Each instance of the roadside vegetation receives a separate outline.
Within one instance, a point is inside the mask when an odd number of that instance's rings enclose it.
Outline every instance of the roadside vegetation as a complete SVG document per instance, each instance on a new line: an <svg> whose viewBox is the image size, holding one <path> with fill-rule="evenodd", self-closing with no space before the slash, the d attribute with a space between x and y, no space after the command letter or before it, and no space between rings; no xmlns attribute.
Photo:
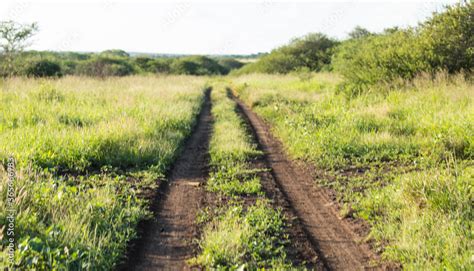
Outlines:
<svg viewBox="0 0 474 271"><path fill-rule="evenodd" d="M468 269L471 265L472 221L474 137L474 88L471 82L464 79L465 75L449 76L442 72L433 81L429 76L415 78L409 87L395 89L391 87L349 98L336 90L341 79L329 73L325 74L320 73L303 79L295 75L250 75L233 78L233 89L260 115L271 124L275 133L283 142L292 157L310 162L325 172L317 182L335 190L342 207L341 214L366 219L372 226L370 237L377 241L386 259L402 263L406 269Z"/></svg>
<svg viewBox="0 0 474 271"><path fill-rule="evenodd" d="M223 269L227 270L269 268L287 268L291 266L286 259L285 245L288 241L285 232L285 225L284 218L280 211L273 209L269 200L264 197L259 178L257 174L260 169L253 169L250 164L251 160L260 154L248 133L247 128L236 111L236 104L227 96L222 84L218 82L211 95L213 105L212 112L214 119L214 127L210 145L211 171L207 185L207 189L224 198L217 206L212 207L201 214L199 218L200 223L204 224L204 230L200 243L201 253L190 262L211 269Z"/></svg>
<svg viewBox="0 0 474 271"><path fill-rule="evenodd" d="M103 80L71 77L52 80L40 80L13 78L4 81L0 93L0 157L4 166L10 154L17 160L17 177L14 181L15 191L15 235L17 247L15 251L15 268L25 270L81 270L85 269L104 270L112 269L122 258L129 241L136 237L136 227L139 221L149 217L147 198L142 196L156 186L178 154L183 141L190 133L203 100L204 79L196 77L177 76L164 78L136 77ZM2 167L0 189L2 198L6 199L7 187L7 171ZM7 225L7 201L1 200L0 205L0 225ZM1 257L7 259L7 238L2 238Z"/></svg>
<svg viewBox="0 0 474 271"><path fill-rule="evenodd" d="M275 50L269 55L232 73L241 76L231 78L233 90L273 127L274 132L283 142L289 154L296 159L302 159L315 165L319 176L317 182L334 190L341 205L341 215L363 219L372 226L368 238L374 240L385 259L400 263L406 269L437 269L460 270L472 269L472 252L474 155L474 90L472 78L473 58L473 3L467 2L447 7L416 27L407 29L395 28L387 29L382 33L372 33L358 26L349 34L350 38L338 44L331 50L321 51L331 55L329 69L337 73L310 74L321 69L299 64L273 71L259 69L281 58L298 59L298 55L289 54L287 48L301 46L296 42ZM279 75L241 75L256 72L274 73ZM315 54L312 63L318 63L322 57ZM322 41L326 36L314 35Z"/></svg>

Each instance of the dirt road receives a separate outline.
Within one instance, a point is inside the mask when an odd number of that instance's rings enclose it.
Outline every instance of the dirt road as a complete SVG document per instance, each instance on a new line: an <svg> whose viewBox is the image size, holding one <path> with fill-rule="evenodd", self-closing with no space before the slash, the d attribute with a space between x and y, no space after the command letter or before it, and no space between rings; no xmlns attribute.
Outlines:
<svg viewBox="0 0 474 271"><path fill-rule="evenodd" d="M311 172L288 159L281 143L271 135L269 126L244 104L235 97L241 114L249 125L264 155L261 159L254 161L256 168L270 168L270 172L262 173L262 184L266 195L272 199L276 207L281 208L291 223L289 230L290 244L289 256L297 266L302 264L310 269L323 270L348 270L383 269L379 266L371 266L370 261L376 258L366 244L359 242L358 237L347 222L340 218L326 190L316 187ZM135 245L136 249L122 270L187 270L191 268L185 262L198 252L194 241L198 238L198 229L195 222L197 213L206 203L205 181L208 176L208 151L212 123L210 93L206 92L206 98L195 131L187 142L181 155L174 165L167 182L159 189L153 209L155 216L146 228L144 235Z"/></svg>

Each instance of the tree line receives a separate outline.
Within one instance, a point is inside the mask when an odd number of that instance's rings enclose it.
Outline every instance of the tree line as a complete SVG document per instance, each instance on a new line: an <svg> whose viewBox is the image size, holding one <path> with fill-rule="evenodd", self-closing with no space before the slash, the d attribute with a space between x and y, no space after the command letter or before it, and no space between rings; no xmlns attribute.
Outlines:
<svg viewBox="0 0 474 271"><path fill-rule="evenodd" d="M28 44L28 40L38 29L36 24L22 25L12 22L0 22L0 46L2 50L0 57L0 75L54 76L58 76L71 74L102 77L109 76L121 76L140 73L177 74L200 75L215 75L255 73L274 73L281 74L304 71L314 72L325 71L335 71L343 76L346 80L341 86L342 90L357 93L370 86L399 79L409 80L421 73L434 74L442 70L451 73L463 72L471 74L474 60L474 13L472 1L446 7L443 12L433 14L431 18L415 27L403 29L397 27L385 29L382 33L373 33L361 27L357 27L349 33L349 38L341 41L329 37L322 33L311 33L303 37L294 39L287 44L259 57L257 61L246 65L234 58L197 56L169 57L131 56L123 50L109 50L99 53L55 52L22 51Z"/></svg>
<svg viewBox="0 0 474 271"><path fill-rule="evenodd" d="M440 71L451 73L465 72L469 76L472 72L474 61L474 11L472 2L465 2L446 7L443 12L435 13L429 19L415 27L403 29L397 27L385 29L382 33L373 33L361 27L357 27L349 34L349 38L343 41L335 40L321 33L314 33L293 40L288 44L274 50L269 54L262 57L258 61L232 72L236 74L259 72L264 73L285 73L303 71L335 71L345 77L345 82L341 86L341 90L353 93L358 93L374 85L381 83L393 82L399 79L407 81L422 73L433 75Z"/></svg>
<svg viewBox="0 0 474 271"><path fill-rule="evenodd" d="M236 59L223 57L217 58L202 56L168 57L151 57L146 55L130 56L127 52L120 50L108 50L98 53L59 52L45 51L32 51L18 52L12 57L5 53L0 56L0 74L3 76L19 76L44 77L70 75L79 75L100 77L115 76L123 76L135 74L153 73L166 74L209 75L224 75L229 73L233 69L239 68L244 65Z"/></svg>

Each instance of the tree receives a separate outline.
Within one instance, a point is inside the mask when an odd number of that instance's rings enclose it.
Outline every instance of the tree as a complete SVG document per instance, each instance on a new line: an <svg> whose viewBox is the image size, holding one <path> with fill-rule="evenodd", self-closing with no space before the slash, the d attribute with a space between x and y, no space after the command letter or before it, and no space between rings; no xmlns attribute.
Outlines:
<svg viewBox="0 0 474 271"><path fill-rule="evenodd" d="M330 69L331 58L334 48L340 43L337 41L332 39L321 33L311 33L302 37L294 39L288 44L274 50L269 54L262 56L258 61L247 65L235 72L235 74L240 74L256 72L261 73L280 73L284 74L289 72L301 70L318 71Z"/></svg>
<svg viewBox="0 0 474 271"><path fill-rule="evenodd" d="M458 72L462 70L467 71L472 71L474 67L474 9L474 3L465 2L464 4L459 3L448 7L443 12L434 14L432 18L421 24L420 37L420 42L426 49L427 57L433 69L444 69L451 73Z"/></svg>
<svg viewBox="0 0 474 271"><path fill-rule="evenodd" d="M17 23L13 21L2 21L0 24L0 46L2 50L2 54L4 58L5 65L4 69L8 75L13 75L15 71L14 69L13 62L17 54L23 51L26 47L30 45L29 40L38 30L37 23L27 24L23 24Z"/></svg>
<svg viewBox="0 0 474 271"><path fill-rule="evenodd" d="M125 59L113 58L101 56L97 56L78 65L76 72L80 75L99 77L118 76L124 76L132 74L134 71L133 66Z"/></svg>
<svg viewBox="0 0 474 271"><path fill-rule="evenodd" d="M131 56L126 52L126 51L118 49L110 49L101 52L100 55L106 57L116 57L127 58Z"/></svg>
<svg viewBox="0 0 474 271"><path fill-rule="evenodd" d="M41 60L33 63L27 68L26 73L28 76L39 77L51 77L55 76L59 77L62 75L60 66L58 63L48 60Z"/></svg>
<svg viewBox="0 0 474 271"><path fill-rule="evenodd" d="M188 57L184 57L176 60L171 64L171 68L172 72L176 74L199 75L218 75L223 74L226 72L225 68L221 66L213 59L203 56L190 56Z"/></svg>
<svg viewBox="0 0 474 271"><path fill-rule="evenodd" d="M366 37L372 35L372 33L366 29L362 27L358 26L357 26L348 34L351 40L352 39L358 39Z"/></svg>
<svg viewBox="0 0 474 271"><path fill-rule="evenodd" d="M245 64L241 62L232 58L224 58L218 60L218 64L224 68L225 74L229 73L232 70L241 68Z"/></svg>

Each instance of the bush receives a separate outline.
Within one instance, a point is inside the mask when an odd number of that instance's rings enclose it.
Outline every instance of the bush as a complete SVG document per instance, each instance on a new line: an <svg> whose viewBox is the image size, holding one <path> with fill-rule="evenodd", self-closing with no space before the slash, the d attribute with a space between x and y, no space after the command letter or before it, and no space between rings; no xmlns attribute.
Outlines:
<svg viewBox="0 0 474 271"><path fill-rule="evenodd" d="M238 74L255 72L262 73L287 73L303 69L308 69L311 71L321 71L329 68L334 47L339 43L325 35L320 33L312 33L300 38L295 39L287 45L274 50L270 54L263 56L259 61L247 65L237 72Z"/></svg>
<svg viewBox="0 0 474 271"><path fill-rule="evenodd" d="M420 38L423 45L429 53L429 62L432 68L437 69L444 69L452 73L462 70L468 71L472 70L474 63L474 22L473 18L474 10L474 4L471 2L464 5L458 4L447 8L445 12L436 14L428 21L421 25Z"/></svg>
<svg viewBox="0 0 474 271"><path fill-rule="evenodd" d="M150 62L149 65L150 72L159 73L164 73L166 74L171 73L171 64L173 61L172 59L166 58L162 58L160 59L155 59Z"/></svg>
<svg viewBox="0 0 474 271"><path fill-rule="evenodd" d="M82 63L77 67L77 73L81 75L94 76L100 77L113 76L123 76L132 74L134 71L133 66L124 59L104 57L97 57Z"/></svg>
<svg viewBox="0 0 474 271"><path fill-rule="evenodd" d="M101 51L100 56L107 57L114 57L127 58L131 56L126 52L126 51L118 49L111 49L109 50Z"/></svg>
<svg viewBox="0 0 474 271"><path fill-rule="evenodd" d="M239 61L232 58L224 58L218 60L218 64L224 68L226 74L233 70L238 69L244 66L245 64Z"/></svg>
<svg viewBox="0 0 474 271"><path fill-rule="evenodd" d="M474 61L474 39L472 34L474 30L474 22L471 17L473 13L473 4L458 4L447 8L445 12L433 15L431 19L416 28L403 30L398 28L387 29L383 34L375 35L368 35L343 42L338 48L332 62L334 69L345 77L346 81L342 84L342 89L351 93L363 91L369 86L381 83L391 82L399 78L411 80L418 74L425 72L433 75L441 70L445 70L451 73L462 71L471 72Z"/></svg>
<svg viewBox="0 0 474 271"><path fill-rule="evenodd" d="M41 60L35 62L29 66L26 70L26 72L27 76L38 77L45 77L60 76L62 75L60 66L58 63L47 60Z"/></svg>
<svg viewBox="0 0 474 271"><path fill-rule="evenodd" d="M171 65L171 69L172 73L178 74L195 75L217 75L226 73L225 69L221 66L214 60L210 58L202 56L192 56L190 57L186 57L175 60Z"/></svg>
<svg viewBox="0 0 474 271"><path fill-rule="evenodd" d="M140 56L133 59L134 64L138 67L141 71L148 72L151 70L151 64L153 60L152 58L144 56Z"/></svg>
<svg viewBox="0 0 474 271"><path fill-rule="evenodd" d="M344 76L347 81L344 83L344 87L348 88L352 91L365 89L367 86L382 82L387 82L398 78L409 79L413 78L419 72L428 70L429 66L423 55L423 48L418 45L415 30L402 30L394 33L367 37L360 39L354 39L344 42L338 49L336 54L333 59L333 66L335 70Z"/></svg>

